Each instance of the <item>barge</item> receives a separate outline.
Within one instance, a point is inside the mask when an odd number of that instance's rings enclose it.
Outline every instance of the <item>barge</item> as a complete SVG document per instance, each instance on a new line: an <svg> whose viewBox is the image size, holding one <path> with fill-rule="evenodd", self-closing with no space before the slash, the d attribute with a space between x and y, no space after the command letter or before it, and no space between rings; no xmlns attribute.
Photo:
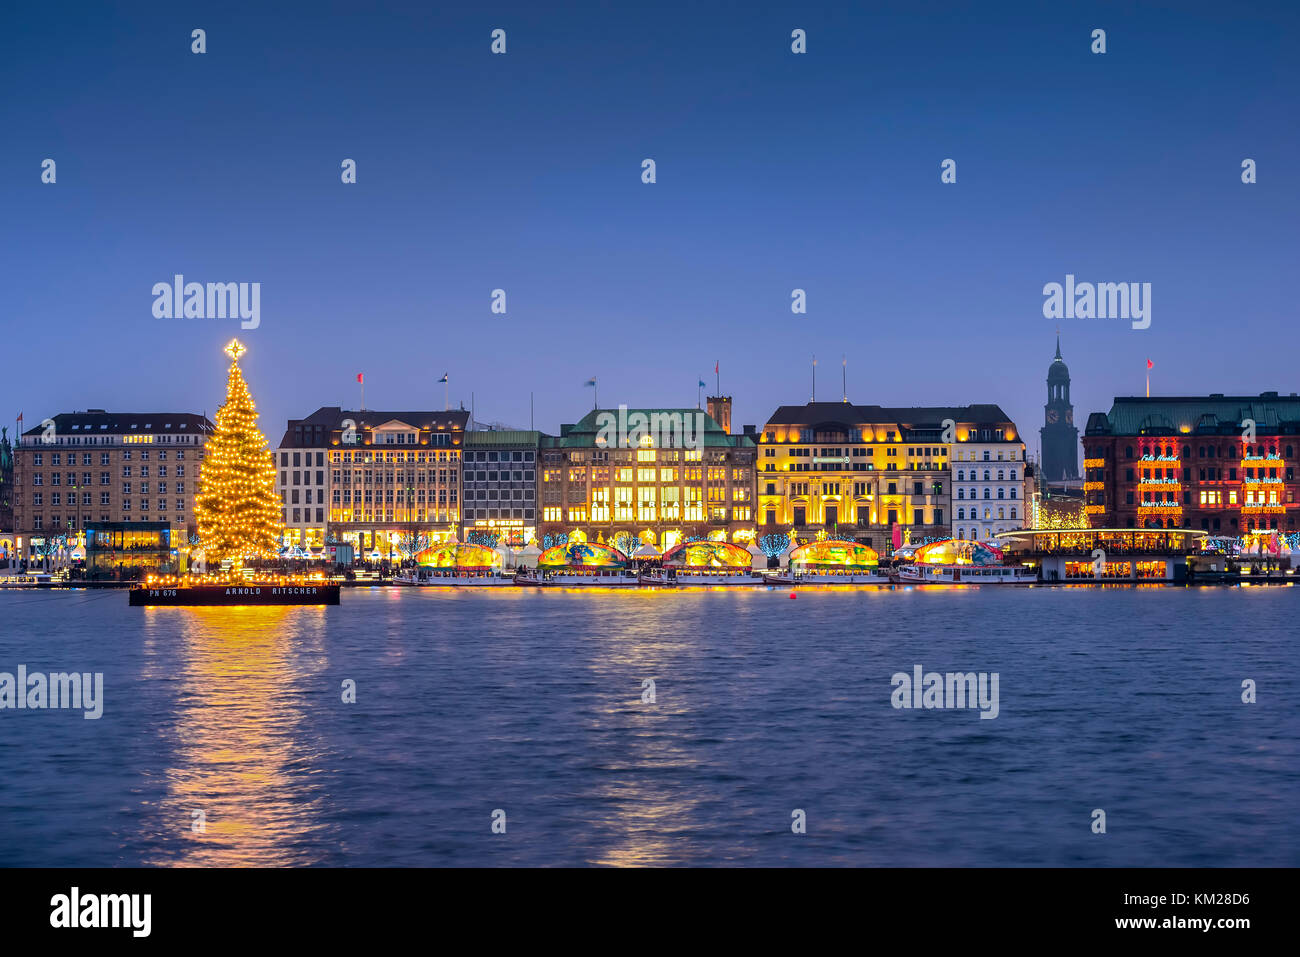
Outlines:
<svg viewBox="0 0 1300 957"><path fill-rule="evenodd" d="M300 605L339 605L340 585L321 582L295 583L249 583L238 583L189 585L146 585L132 588L129 593L129 606L265 606Z"/></svg>

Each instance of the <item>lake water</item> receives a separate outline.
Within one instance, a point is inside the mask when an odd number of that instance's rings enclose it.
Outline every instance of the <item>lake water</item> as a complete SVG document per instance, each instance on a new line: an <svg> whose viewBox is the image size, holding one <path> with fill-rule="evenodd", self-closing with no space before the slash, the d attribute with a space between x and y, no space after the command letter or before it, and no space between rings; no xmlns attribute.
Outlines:
<svg viewBox="0 0 1300 957"><path fill-rule="evenodd" d="M0 670L103 672L103 716L86 721L79 711L0 710L0 865L1300 865L1300 663L1296 641L1300 588L1184 589L1154 587L801 591L602 592L349 589L335 608L129 609L125 592L0 593ZM894 709L892 674L925 671L999 673L998 717L968 709ZM1245 679L1257 682L1257 703L1241 702ZM1106 813L1106 834L1092 833L1093 809ZM806 834L791 832L796 808L806 815ZM356 681L356 703L341 701L347 680ZM495 810L505 813L506 833L491 831ZM654 680L654 703L642 702L644 679Z"/></svg>

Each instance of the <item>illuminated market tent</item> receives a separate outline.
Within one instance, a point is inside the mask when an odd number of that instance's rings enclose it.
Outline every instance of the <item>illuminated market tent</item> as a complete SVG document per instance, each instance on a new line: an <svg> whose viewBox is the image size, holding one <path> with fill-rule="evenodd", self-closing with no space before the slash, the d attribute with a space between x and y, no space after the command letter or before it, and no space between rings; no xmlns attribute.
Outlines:
<svg viewBox="0 0 1300 957"><path fill-rule="evenodd" d="M545 569L570 568L584 567L591 568L625 568L628 564L628 558L620 551L610 546L599 543L577 542L564 545L554 546L544 551L538 558L537 567Z"/></svg>
<svg viewBox="0 0 1300 957"><path fill-rule="evenodd" d="M949 565L991 565L1000 564L1003 560L1003 553L1001 549L983 543L967 540L956 540L950 539L925 544L915 550L913 557L916 562L924 564Z"/></svg>
<svg viewBox="0 0 1300 957"><path fill-rule="evenodd" d="M874 569L878 564L878 554L874 549L856 542L835 540L813 541L797 547L789 555L789 565L798 572L807 569Z"/></svg>
<svg viewBox="0 0 1300 957"><path fill-rule="evenodd" d="M1279 557L1290 556L1293 552L1285 536L1280 536L1275 529L1249 533L1241 538L1241 544L1236 553L1244 556Z"/></svg>
<svg viewBox="0 0 1300 957"><path fill-rule="evenodd" d="M753 558L748 549L731 543L720 541L696 541L679 544L664 553L662 562L665 567L694 568L722 568L745 569L752 567Z"/></svg>
<svg viewBox="0 0 1300 957"><path fill-rule="evenodd" d="M413 557L418 566L445 569L470 570L486 570L500 566L502 560L500 555L494 550L481 545L464 543L451 543L424 549Z"/></svg>

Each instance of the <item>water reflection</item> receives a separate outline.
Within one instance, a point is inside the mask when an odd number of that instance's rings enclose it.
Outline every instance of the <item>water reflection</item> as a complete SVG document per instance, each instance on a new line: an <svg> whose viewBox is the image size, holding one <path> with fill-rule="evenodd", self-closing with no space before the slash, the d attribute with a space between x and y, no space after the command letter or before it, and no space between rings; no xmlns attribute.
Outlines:
<svg viewBox="0 0 1300 957"><path fill-rule="evenodd" d="M166 773L166 792L158 809L159 856L148 864L204 866L277 866L310 864L319 861L321 842L315 835L322 797L309 783L313 757L310 736L302 731L304 680L324 667L325 655L302 654L321 647L325 612L323 608L236 608L150 609L152 630L179 649L179 655L154 656L152 680L179 680L168 743L173 750ZM204 826L199 832L193 829L196 810L203 812Z"/></svg>
<svg viewBox="0 0 1300 957"><path fill-rule="evenodd" d="M690 711L682 695L658 696L653 704L642 702L644 678L662 679L690 648L690 634L665 634L655 613L664 603L665 592L641 591L620 607L620 621L612 622L606 637L591 644L593 655L586 667L610 693L601 695L590 718L590 731L606 764L585 801L603 809L598 838L591 843L589 863L610 866L662 866L681 860L687 853L701 800L698 788L681 786L681 780L701 773L701 760L675 728Z"/></svg>

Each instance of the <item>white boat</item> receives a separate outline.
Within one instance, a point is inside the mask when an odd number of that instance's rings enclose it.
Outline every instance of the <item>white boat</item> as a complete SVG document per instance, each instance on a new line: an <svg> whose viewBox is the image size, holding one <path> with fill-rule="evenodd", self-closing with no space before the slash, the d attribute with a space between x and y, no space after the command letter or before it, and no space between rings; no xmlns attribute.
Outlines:
<svg viewBox="0 0 1300 957"><path fill-rule="evenodd" d="M562 568L553 570L541 569L529 569L518 572L513 580L513 584L524 587L638 587L640 583L635 573L619 568L593 568L587 569Z"/></svg>
<svg viewBox="0 0 1300 957"><path fill-rule="evenodd" d="M640 584L659 587L700 587L729 586L753 586L762 584L762 578L750 570L722 569L660 569L644 570L639 576Z"/></svg>
<svg viewBox="0 0 1300 957"><path fill-rule="evenodd" d="M14 573L12 574L0 574L0 588L26 588L46 586L52 584L53 580L51 575L44 573Z"/></svg>
<svg viewBox="0 0 1300 957"><path fill-rule="evenodd" d="M394 577L394 582L404 585L427 587L512 587L516 584L513 576L504 576L496 572L487 572L475 571L469 572L446 569L429 570L417 569L413 574L409 571Z"/></svg>
<svg viewBox="0 0 1300 957"><path fill-rule="evenodd" d="M763 574L762 579L764 584L786 587L836 585L889 585L891 581L890 577L874 572L851 570L825 570L792 572L788 570Z"/></svg>
<svg viewBox="0 0 1300 957"><path fill-rule="evenodd" d="M1037 583L1037 570L1023 566L991 565L931 564L918 563L899 565L894 573L898 582L906 584L933 585L1025 585Z"/></svg>

